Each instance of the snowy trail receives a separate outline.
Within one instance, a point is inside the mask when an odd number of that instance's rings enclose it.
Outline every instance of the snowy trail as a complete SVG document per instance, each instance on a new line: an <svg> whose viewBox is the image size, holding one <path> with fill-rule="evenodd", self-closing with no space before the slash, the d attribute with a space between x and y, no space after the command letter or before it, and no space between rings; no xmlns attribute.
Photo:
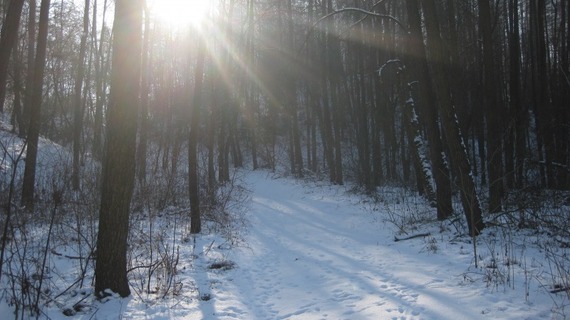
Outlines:
<svg viewBox="0 0 570 320"><path fill-rule="evenodd" d="M238 266L233 275L234 288L230 289L225 286L215 293L219 304L211 319L232 318L267 319L481 319L481 310L461 303L462 298L472 298L474 294L469 289L457 292L450 291L445 282L455 281L452 286L458 285L444 263L431 262L426 265L426 258L417 259L418 252L401 252L381 225L372 223L369 214L350 203L348 199L330 189L328 194L321 192L313 194L307 186L283 179L278 181L256 177L253 189L251 228L247 241L250 248L241 250L234 258Z"/></svg>

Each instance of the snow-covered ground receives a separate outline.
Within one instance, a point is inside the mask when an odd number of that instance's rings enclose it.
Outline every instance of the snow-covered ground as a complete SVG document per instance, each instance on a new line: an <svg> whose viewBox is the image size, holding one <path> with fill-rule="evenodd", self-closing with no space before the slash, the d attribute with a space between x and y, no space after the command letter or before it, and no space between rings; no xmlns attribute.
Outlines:
<svg viewBox="0 0 570 320"><path fill-rule="evenodd" d="M251 193L248 212L249 230L241 246L228 248L222 238L212 235L201 236L179 243L180 251L172 293L163 298L152 294L134 295L126 299L112 298L103 303L94 301L88 290L75 292L58 305L53 303L44 310L50 319L70 319L63 315L61 304L71 306L79 301L88 306L71 318L78 319L564 319L562 306L569 301L563 292L556 295L548 293L546 266L540 252L522 246L511 256L519 259L509 267L493 267L489 262L493 247L481 236L479 247L480 265L475 269L472 246L466 238L455 239L452 231L435 223L431 223L431 235L395 242L395 227L384 220L387 214L378 207L342 187L313 182L300 182L284 178L275 178L266 172L246 172L243 179ZM9 312L9 308L3 303L0 312ZM179 227L173 234L184 233L184 227ZM210 268L217 262L219 269Z"/></svg>
<svg viewBox="0 0 570 320"><path fill-rule="evenodd" d="M568 292L549 293L557 285L568 283L558 275L568 274L567 265L557 265L545 255L558 255L568 261L569 248L553 247L544 252L547 237L532 230L489 228L477 240L477 268L472 241L464 235L464 226L459 217L446 222L434 222L435 211L412 193L396 188L380 189L375 202L353 192L348 188L310 180L298 181L263 171L242 171L237 182L245 187L249 196L240 200L246 206L247 232L242 231L237 246L215 233L193 237L188 234L186 213L174 208L150 217L135 213L131 223L131 298L112 297L103 302L95 300L91 291L92 263L86 268L85 280L79 283L89 250L85 243L93 243L96 217L63 217L52 238L50 250L44 250L47 237L46 222L40 219L29 225L27 241L10 249L16 255L6 256L0 290L0 319L12 319L14 304L7 303L14 295L34 301L34 292L24 294L13 291L15 282L23 273L28 281L38 281L37 261L47 252L41 318L54 319L417 319L564 319L570 310ZM43 142L40 164L43 173L57 176L59 167L69 156L62 147ZM3 146L16 156L22 141L3 132ZM12 169L6 157L2 164L2 173L8 175ZM421 234L425 235L397 242L393 239ZM74 221L91 221L92 225L77 225ZM20 269L17 258L30 264ZM42 180L52 181L49 175Z"/></svg>

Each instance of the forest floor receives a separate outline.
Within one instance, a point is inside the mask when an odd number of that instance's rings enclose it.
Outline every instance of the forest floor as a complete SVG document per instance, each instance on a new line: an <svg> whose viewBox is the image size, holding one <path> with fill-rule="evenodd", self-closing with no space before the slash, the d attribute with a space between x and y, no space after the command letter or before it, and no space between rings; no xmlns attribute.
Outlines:
<svg viewBox="0 0 570 320"><path fill-rule="evenodd" d="M174 284L179 289L163 298L145 294L125 299L113 298L103 303L96 302L74 317L79 319L485 319L565 319L564 308L569 301L565 293L550 294L551 270L540 251L532 248L531 237L519 233L508 249L496 241L498 231L489 230L478 241L478 267L474 266L473 247L469 238L457 235L450 223L431 222L414 234L430 232L430 235L394 242L398 230L391 215L395 212L421 210L434 213L421 199L396 201L396 193L382 205L370 202L342 187L315 182L301 182L283 178L276 178L266 172L245 173L243 181L251 193L247 216L250 225L241 245L231 248L224 245L226 240L213 235L198 236L181 245ZM67 319L57 307L46 314L52 319ZM386 195L398 189L385 189ZM67 305L79 300L74 297Z"/></svg>
<svg viewBox="0 0 570 320"><path fill-rule="evenodd" d="M411 191L394 187L383 187L372 200L347 186L334 186L315 179L295 180L264 171L244 171L239 172L234 187L246 194L234 208L240 212L246 225L228 233L212 232L196 236L188 235L187 212L172 208L151 217L135 213L131 220L129 279L133 295L125 299L113 296L97 302L92 293L93 261L85 263L89 250L93 250L97 218L56 217L57 225L52 232L47 229L49 217L35 217L20 233L26 238L8 243L0 289L0 319L9 319L16 306L35 301L33 289L43 277L40 318L57 319L335 319L566 319L570 311L568 293L568 247L561 247L546 234L530 229L489 227L478 237L476 247L465 233L463 219L459 216L444 222L435 221L435 210ZM17 151L21 146L20 139L2 137L3 144ZM62 150L57 146L43 141L42 150ZM47 259L43 275L37 272L44 253ZM49 156L56 163L62 163L59 157ZM2 169L7 174L11 168L7 165ZM51 241L46 241L48 232L52 233ZM570 210L567 203L561 210Z"/></svg>

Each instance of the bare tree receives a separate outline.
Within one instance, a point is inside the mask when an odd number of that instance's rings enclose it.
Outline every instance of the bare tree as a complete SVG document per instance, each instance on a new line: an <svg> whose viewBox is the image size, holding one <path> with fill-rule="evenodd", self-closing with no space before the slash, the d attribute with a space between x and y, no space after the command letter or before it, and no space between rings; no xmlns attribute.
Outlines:
<svg viewBox="0 0 570 320"><path fill-rule="evenodd" d="M50 0L42 0L40 7L40 14L38 35L35 60L34 68L32 95L30 99L29 120L27 135L27 148L21 200L22 204L31 209L34 203L35 180L38 148L40 125L42 97L46 57L47 43Z"/></svg>
<svg viewBox="0 0 570 320"><path fill-rule="evenodd" d="M451 194L451 186L449 176L449 168L447 167L443 158L443 150L440 129L438 123L438 111L436 105L436 98L430 87L430 78L425 46L423 40L420 11L418 0L406 0L409 24L409 62L410 74L416 75L418 81L419 111L422 121L425 125L428 138L429 152L436 189L437 216L440 221L449 217L453 212Z"/></svg>
<svg viewBox="0 0 570 320"><path fill-rule="evenodd" d="M142 38L142 2L137 0L118 0L115 4L115 10L111 84L111 94L107 120L107 136L102 175L101 200L97 246L97 257L95 271L95 291L100 298L108 294L104 291L108 289L124 297L131 295L127 275L127 238L129 230L129 213L135 175L135 158L137 123L137 116L139 108L140 73Z"/></svg>
<svg viewBox="0 0 570 320"><path fill-rule="evenodd" d="M82 97L82 93L85 71L85 60L87 44L87 39L89 28L89 14L90 2L89 0L85 0L84 6L83 27L83 31L81 35L79 55L77 61L77 71L75 79L74 98L74 119L73 142L73 159L72 182L72 187L74 190L78 190L80 186L79 180L80 162L81 134L83 125L84 109L84 105Z"/></svg>
<svg viewBox="0 0 570 320"><path fill-rule="evenodd" d="M482 211L476 190L473 178L465 144L460 131L459 125L454 107L452 103L448 81L445 76L446 69L444 64L445 58L445 50L443 41L440 35L439 24L436 13L436 9L434 0L423 0L423 4L427 38L427 48L431 58L432 64L432 83L439 103L441 118L441 122L448 146L454 173L457 177L460 190L461 200L469 229L470 235L475 236L479 234L484 227L482 216Z"/></svg>
<svg viewBox="0 0 570 320"><path fill-rule="evenodd" d="M200 39L200 44L198 45L196 63L194 73L194 85L193 96L191 106L190 123L188 143L188 161L189 183L189 194L191 210L191 224L190 233L195 234L201 232L200 194L199 189L199 180L197 154L197 145L200 129L200 111L202 103L203 78L204 70L204 50L203 39Z"/></svg>
<svg viewBox="0 0 570 320"><path fill-rule="evenodd" d="M489 174L489 212L499 212L501 209L501 203L504 191L503 180L504 179L502 166L503 158L501 122L502 106L498 101L496 80L498 75L495 66L494 48L492 38L492 29L491 10L489 0L478 0L479 14L479 27L481 32L483 47L484 92L484 102L486 119L487 137L487 159Z"/></svg>
<svg viewBox="0 0 570 320"><path fill-rule="evenodd" d="M6 85L10 55L16 42L24 0L11 0L9 3L5 19L2 24L0 39L0 113L4 112L4 105L6 93Z"/></svg>

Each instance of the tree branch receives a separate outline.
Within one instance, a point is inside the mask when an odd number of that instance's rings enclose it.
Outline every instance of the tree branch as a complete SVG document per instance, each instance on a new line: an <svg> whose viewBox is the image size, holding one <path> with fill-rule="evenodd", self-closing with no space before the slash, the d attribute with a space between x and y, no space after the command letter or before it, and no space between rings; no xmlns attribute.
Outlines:
<svg viewBox="0 0 570 320"><path fill-rule="evenodd" d="M372 12L364 9L351 7L347 7L342 9L336 10L320 18L312 25L307 34L303 43L300 48L299 52L304 47L307 42L309 37L319 23L335 15L348 12L354 12L364 14L368 17L368 16L372 16L372 17L390 20L394 22L400 26L404 31L407 35L408 31L405 25L396 18L394 16ZM375 5L375 6L382 2L382 1ZM363 19L360 20L363 21Z"/></svg>

